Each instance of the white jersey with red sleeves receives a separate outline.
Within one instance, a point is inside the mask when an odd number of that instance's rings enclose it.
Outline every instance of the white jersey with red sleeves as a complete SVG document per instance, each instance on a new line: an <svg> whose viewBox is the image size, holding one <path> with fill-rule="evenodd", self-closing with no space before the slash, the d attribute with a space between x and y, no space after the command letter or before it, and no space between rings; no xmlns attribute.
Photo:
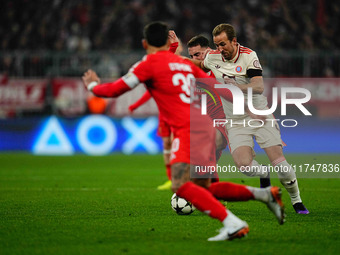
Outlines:
<svg viewBox="0 0 340 255"><path fill-rule="evenodd" d="M233 59L229 60L224 59L222 55L218 50L210 51L207 55L203 62L205 67L213 72L217 80L222 81L223 83L223 78L226 77L234 79L239 84L246 84L250 83L250 79L247 72L249 70L262 70L259 60L257 56L256 52L246 47L244 47L238 44L237 53ZM267 105L267 100L265 96L257 94L253 95L253 104L255 108L259 110L264 109ZM226 116L233 116L232 112L232 103L228 102L222 98L221 99L224 109ZM233 117L239 118L243 118L247 115L239 115ZM247 96L245 93L245 100L247 100Z"/></svg>
<svg viewBox="0 0 340 255"><path fill-rule="evenodd" d="M208 78L208 76L200 69L194 65L188 60L186 60L168 51L160 51L156 53L147 55L139 62L137 62L123 78L124 82L131 88L132 88L143 82L157 104L160 113L166 122L173 127L177 127L190 126L190 83L193 78Z"/></svg>

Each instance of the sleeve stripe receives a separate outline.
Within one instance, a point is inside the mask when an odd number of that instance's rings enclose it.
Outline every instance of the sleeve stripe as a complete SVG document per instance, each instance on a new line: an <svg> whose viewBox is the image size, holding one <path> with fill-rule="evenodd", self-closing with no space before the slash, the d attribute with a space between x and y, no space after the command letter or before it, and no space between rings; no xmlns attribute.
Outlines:
<svg viewBox="0 0 340 255"><path fill-rule="evenodd" d="M138 78L134 73L130 72L128 73L122 77L123 80L131 89L135 87L139 84L140 84L140 82Z"/></svg>

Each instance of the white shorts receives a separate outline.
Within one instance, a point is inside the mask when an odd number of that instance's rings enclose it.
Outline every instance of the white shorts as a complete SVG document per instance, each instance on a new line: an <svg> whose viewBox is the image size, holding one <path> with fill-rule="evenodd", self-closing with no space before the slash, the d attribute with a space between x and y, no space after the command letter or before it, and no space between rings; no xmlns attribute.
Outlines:
<svg viewBox="0 0 340 255"><path fill-rule="evenodd" d="M229 142L229 147L231 154L237 148L241 146L248 146L254 149L254 138L257 143L262 149L277 145L283 145L281 138L280 129L278 123L274 119L272 115L268 115L267 119L272 119L264 123L254 120L249 117L239 120L233 120L233 123L227 122L226 126Z"/></svg>

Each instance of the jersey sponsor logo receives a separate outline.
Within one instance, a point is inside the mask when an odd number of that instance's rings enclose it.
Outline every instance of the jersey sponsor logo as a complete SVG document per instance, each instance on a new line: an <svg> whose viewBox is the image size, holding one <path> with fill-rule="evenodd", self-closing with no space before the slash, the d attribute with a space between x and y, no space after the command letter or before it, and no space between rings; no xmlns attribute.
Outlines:
<svg viewBox="0 0 340 255"><path fill-rule="evenodd" d="M51 116L47 121L42 131L33 148L33 153L43 155L71 155L74 153L74 149L67 136L63 128L58 120L55 116Z"/></svg>
<svg viewBox="0 0 340 255"><path fill-rule="evenodd" d="M254 60L253 65L255 67L261 69L261 66L259 60Z"/></svg>
<svg viewBox="0 0 340 255"><path fill-rule="evenodd" d="M241 66L237 66L235 69L236 72L239 73L242 71L242 67Z"/></svg>
<svg viewBox="0 0 340 255"><path fill-rule="evenodd" d="M218 65L215 65L216 70L217 69L221 68L221 66L217 64Z"/></svg>

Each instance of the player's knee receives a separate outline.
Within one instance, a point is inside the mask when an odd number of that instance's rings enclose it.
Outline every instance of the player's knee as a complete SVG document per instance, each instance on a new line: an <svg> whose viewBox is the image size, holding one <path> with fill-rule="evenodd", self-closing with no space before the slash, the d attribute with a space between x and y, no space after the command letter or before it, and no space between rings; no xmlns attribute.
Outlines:
<svg viewBox="0 0 340 255"><path fill-rule="evenodd" d="M171 191L172 189L173 193L176 193L179 188L183 185L181 181L179 180L172 180L172 184Z"/></svg>
<svg viewBox="0 0 340 255"><path fill-rule="evenodd" d="M241 146L237 148L236 148L234 152L232 154L236 167L239 169L242 167L246 167L250 166L253 159L253 152L251 147L247 146Z"/></svg>
<svg viewBox="0 0 340 255"><path fill-rule="evenodd" d="M171 189L173 193L177 193L178 187L175 185L173 183Z"/></svg>
<svg viewBox="0 0 340 255"><path fill-rule="evenodd" d="M171 141L170 137L164 137L163 140L163 149L166 150L171 150Z"/></svg>
<svg viewBox="0 0 340 255"><path fill-rule="evenodd" d="M176 163L171 166L172 175L172 188L171 188L174 193L176 193L179 188L185 183L190 180L189 168L189 164L183 163Z"/></svg>
<svg viewBox="0 0 340 255"><path fill-rule="evenodd" d="M248 167L250 166L253 159L249 157L243 157L235 161L235 163L238 169L242 169L243 168Z"/></svg>

